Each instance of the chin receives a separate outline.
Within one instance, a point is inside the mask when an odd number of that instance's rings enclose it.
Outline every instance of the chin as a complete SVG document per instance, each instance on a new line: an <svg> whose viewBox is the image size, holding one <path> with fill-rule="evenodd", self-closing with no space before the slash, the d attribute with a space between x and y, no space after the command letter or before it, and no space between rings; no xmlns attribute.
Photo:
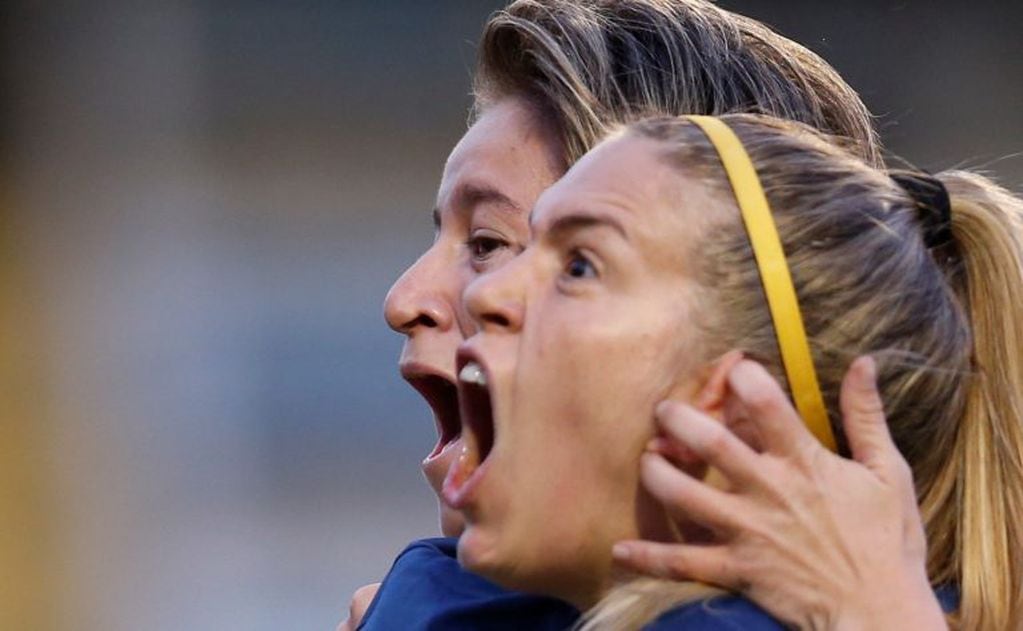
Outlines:
<svg viewBox="0 0 1023 631"><path fill-rule="evenodd" d="M520 591L537 592L536 586L529 580L529 567L523 563L528 557L521 551L515 554L514 546L510 546L494 533L489 532L477 525L468 524L459 539L457 551L459 564L466 569L507 589Z"/></svg>
<svg viewBox="0 0 1023 631"><path fill-rule="evenodd" d="M494 537L490 536L477 525L463 524L463 530L460 534L457 550L458 561L464 568L496 582L506 572L502 572L501 555Z"/></svg>
<svg viewBox="0 0 1023 631"><path fill-rule="evenodd" d="M536 552L535 545L540 542L533 540L533 546L525 547L512 545L510 541L501 541L481 528L468 525L458 542L458 561L464 568L489 580L505 589L559 598L585 609L599 600L600 586L586 578L600 576L600 571L583 571L568 557L558 562L552 555Z"/></svg>

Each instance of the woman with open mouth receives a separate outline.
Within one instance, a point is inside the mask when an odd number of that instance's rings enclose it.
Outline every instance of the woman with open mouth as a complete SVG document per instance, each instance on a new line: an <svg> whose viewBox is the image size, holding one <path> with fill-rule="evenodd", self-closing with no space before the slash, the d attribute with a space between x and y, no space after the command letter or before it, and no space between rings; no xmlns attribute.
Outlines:
<svg viewBox="0 0 1023 631"><path fill-rule="evenodd" d="M461 346L457 361L464 449L445 480L444 497L466 520L457 555L465 567L505 587L559 597L590 613L588 624L601 628L682 628L693 617L708 616L739 628L778 628L776 621L740 598L703 602L714 591L695 585L629 581L613 570L612 545L623 538L709 545L728 528L712 508L678 521L642 489L638 465L655 433L658 401L674 400L673 422L711 442L724 440L705 424L708 417L727 422L742 434L743 411L726 407L730 372L747 357L756 359L785 384L817 439L843 455L853 450L839 427L841 380L854 356L872 355L893 438L912 468L930 546L915 588L937 591L955 629L1010 629L1023 622L1023 256L1023 202L979 176L967 173L886 175L804 126L751 115L711 118L658 119L633 125L600 144L541 196L530 217L531 239L522 254L469 286L464 299L479 332ZM724 491L758 483L750 471L737 467L718 474ZM885 594L877 594L878 609L862 628L885 628ZM834 561L835 581L858 566L856 557ZM752 449L769 453L773 447L750 435ZM864 559L892 551L862 550Z"/></svg>
<svg viewBox="0 0 1023 631"><path fill-rule="evenodd" d="M508 262L525 244L529 233L526 216L539 194L600 138L607 126L633 118L637 112L672 114L751 110L799 120L847 139L865 160L879 166L881 151L869 112L849 85L822 59L760 23L701 0L634 0L607 2L564 0L517 0L490 18L482 36L474 82L473 125L452 153L445 168L434 213L436 240L393 286L384 309L390 326L407 337L401 360L402 375L430 403L437 426L438 443L423 462L423 472L438 496L450 464L462 449L455 350L473 327L459 302L469 281ZM441 529L448 539L415 542L400 555L388 577L403 576L406 580L386 581L378 597L374 586L360 591L345 628L355 629L368 609L375 611L365 628L427 628L473 620L475 627L540 628L536 619L495 616L516 601L520 612L528 609L557 629L574 610L553 602L547 611L460 570L453 556L454 538L463 528L460 512L441 506ZM773 552L778 563L725 577L707 575L707 580L731 585L740 580L754 598L765 589L772 591L791 565L781 557L791 545L802 546L803 537L760 539L756 549ZM818 593L810 603L799 589L790 589L788 598L771 598L772 612L787 619L828 610L837 620L848 607L833 601L825 608ZM914 503L905 512L867 512L858 524L882 532L903 520L920 521ZM849 476L838 476L825 487L844 488ZM447 589L432 587L410 595L410 587L443 583ZM816 573L826 576L832 572L822 560ZM694 575L673 563L675 576ZM863 532L864 527L849 527L841 532ZM775 512L790 512L786 506L775 506ZM780 525L777 536L791 533Z"/></svg>

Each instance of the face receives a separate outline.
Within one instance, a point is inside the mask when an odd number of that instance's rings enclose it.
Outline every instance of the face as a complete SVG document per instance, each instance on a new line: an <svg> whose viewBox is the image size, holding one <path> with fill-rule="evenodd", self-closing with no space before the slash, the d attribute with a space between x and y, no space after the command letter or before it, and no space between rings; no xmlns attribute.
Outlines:
<svg viewBox="0 0 1023 631"><path fill-rule="evenodd" d="M401 374L424 397L433 410L439 442L423 462L423 472L438 495L449 464L461 449L459 412L454 370L456 349L473 326L461 305L462 290L476 277L505 263L524 248L529 232L527 216L542 191L552 184L561 174L557 166L558 145L524 102L507 98L490 106L454 148L444 169L434 213L436 233L433 245L412 265L392 287L385 302L385 316L390 326L407 337L400 361ZM457 535L462 527L460 514L441 505L441 528L447 536Z"/></svg>
<svg viewBox="0 0 1023 631"><path fill-rule="evenodd" d="M690 279L686 253L696 238L698 217L686 208L707 208L712 201L696 186L688 186L657 158L654 141L622 136L605 142L585 157L540 198L533 214L531 242L521 255L469 286L464 302L480 330L458 350L465 452L451 469L445 485L445 499L464 513L467 527L459 542L459 559L468 567L508 587L555 595L587 608L611 585L611 545L619 539L641 537L665 540L673 536L660 509L640 491L637 461L654 432L653 409L665 397L691 401L695 397L698 349L690 315L696 303L696 283Z"/></svg>

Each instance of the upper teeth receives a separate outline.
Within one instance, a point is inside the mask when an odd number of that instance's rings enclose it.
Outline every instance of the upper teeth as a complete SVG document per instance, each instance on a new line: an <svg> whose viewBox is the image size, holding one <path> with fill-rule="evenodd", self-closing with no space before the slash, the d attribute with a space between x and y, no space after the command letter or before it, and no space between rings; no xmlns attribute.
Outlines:
<svg viewBox="0 0 1023 631"><path fill-rule="evenodd" d="M459 375L459 379L463 382L477 385L483 387L487 385L486 377L479 365L474 362L470 362L463 367Z"/></svg>

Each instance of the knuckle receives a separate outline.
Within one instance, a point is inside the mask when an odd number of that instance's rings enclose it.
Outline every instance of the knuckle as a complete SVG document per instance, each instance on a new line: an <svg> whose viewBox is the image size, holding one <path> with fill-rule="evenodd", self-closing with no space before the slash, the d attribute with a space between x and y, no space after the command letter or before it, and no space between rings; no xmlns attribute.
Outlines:
<svg viewBox="0 0 1023 631"><path fill-rule="evenodd" d="M725 586L740 592L744 591L743 586L745 582L738 571L736 560L730 555L726 555L721 557L718 561L716 569L718 580L721 584Z"/></svg>
<svg viewBox="0 0 1023 631"><path fill-rule="evenodd" d="M751 563L756 561L765 551L777 548L781 534L773 531L772 528L777 528L779 522L771 522L766 520L748 524L742 546L736 546L733 562L737 571L745 568Z"/></svg>
<svg viewBox="0 0 1023 631"><path fill-rule="evenodd" d="M872 390L860 390L854 395L848 403L850 412L859 415L873 418L885 416L883 403L877 392Z"/></svg>
<svg viewBox="0 0 1023 631"><path fill-rule="evenodd" d="M915 478L913 469L905 459L900 455L899 460L898 458L899 467L906 481L912 486L915 484Z"/></svg>
<svg viewBox="0 0 1023 631"><path fill-rule="evenodd" d="M722 427L717 425L705 443L705 449L708 454L717 455L724 455L730 451L731 443L731 435Z"/></svg>
<svg viewBox="0 0 1023 631"><path fill-rule="evenodd" d="M815 481L822 469L826 464L825 460L832 454L824 449L816 438L809 437L809 439L800 441L792 448L791 454L778 474L790 483L797 482L803 482L802 486L806 486L805 482Z"/></svg>
<svg viewBox="0 0 1023 631"><path fill-rule="evenodd" d="M914 472L909 464L901 454L896 453L892 460L891 467L896 480L898 482L910 489L915 488Z"/></svg>
<svg viewBox="0 0 1023 631"><path fill-rule="evenodd" d="M691 499L691 495L689 487L685 482L683 478L674 478L669 488L664 492L654 494L667 504L682 507L687 507Z"/></svg>
<svg viewBox="0 0 1023 631"><path fill-rule="evenodd" d="M665 576L674 580L683 580L688 578L692 578L690 574L691 569L684 555L679 554L675 554L664 563Z"/></svg>

